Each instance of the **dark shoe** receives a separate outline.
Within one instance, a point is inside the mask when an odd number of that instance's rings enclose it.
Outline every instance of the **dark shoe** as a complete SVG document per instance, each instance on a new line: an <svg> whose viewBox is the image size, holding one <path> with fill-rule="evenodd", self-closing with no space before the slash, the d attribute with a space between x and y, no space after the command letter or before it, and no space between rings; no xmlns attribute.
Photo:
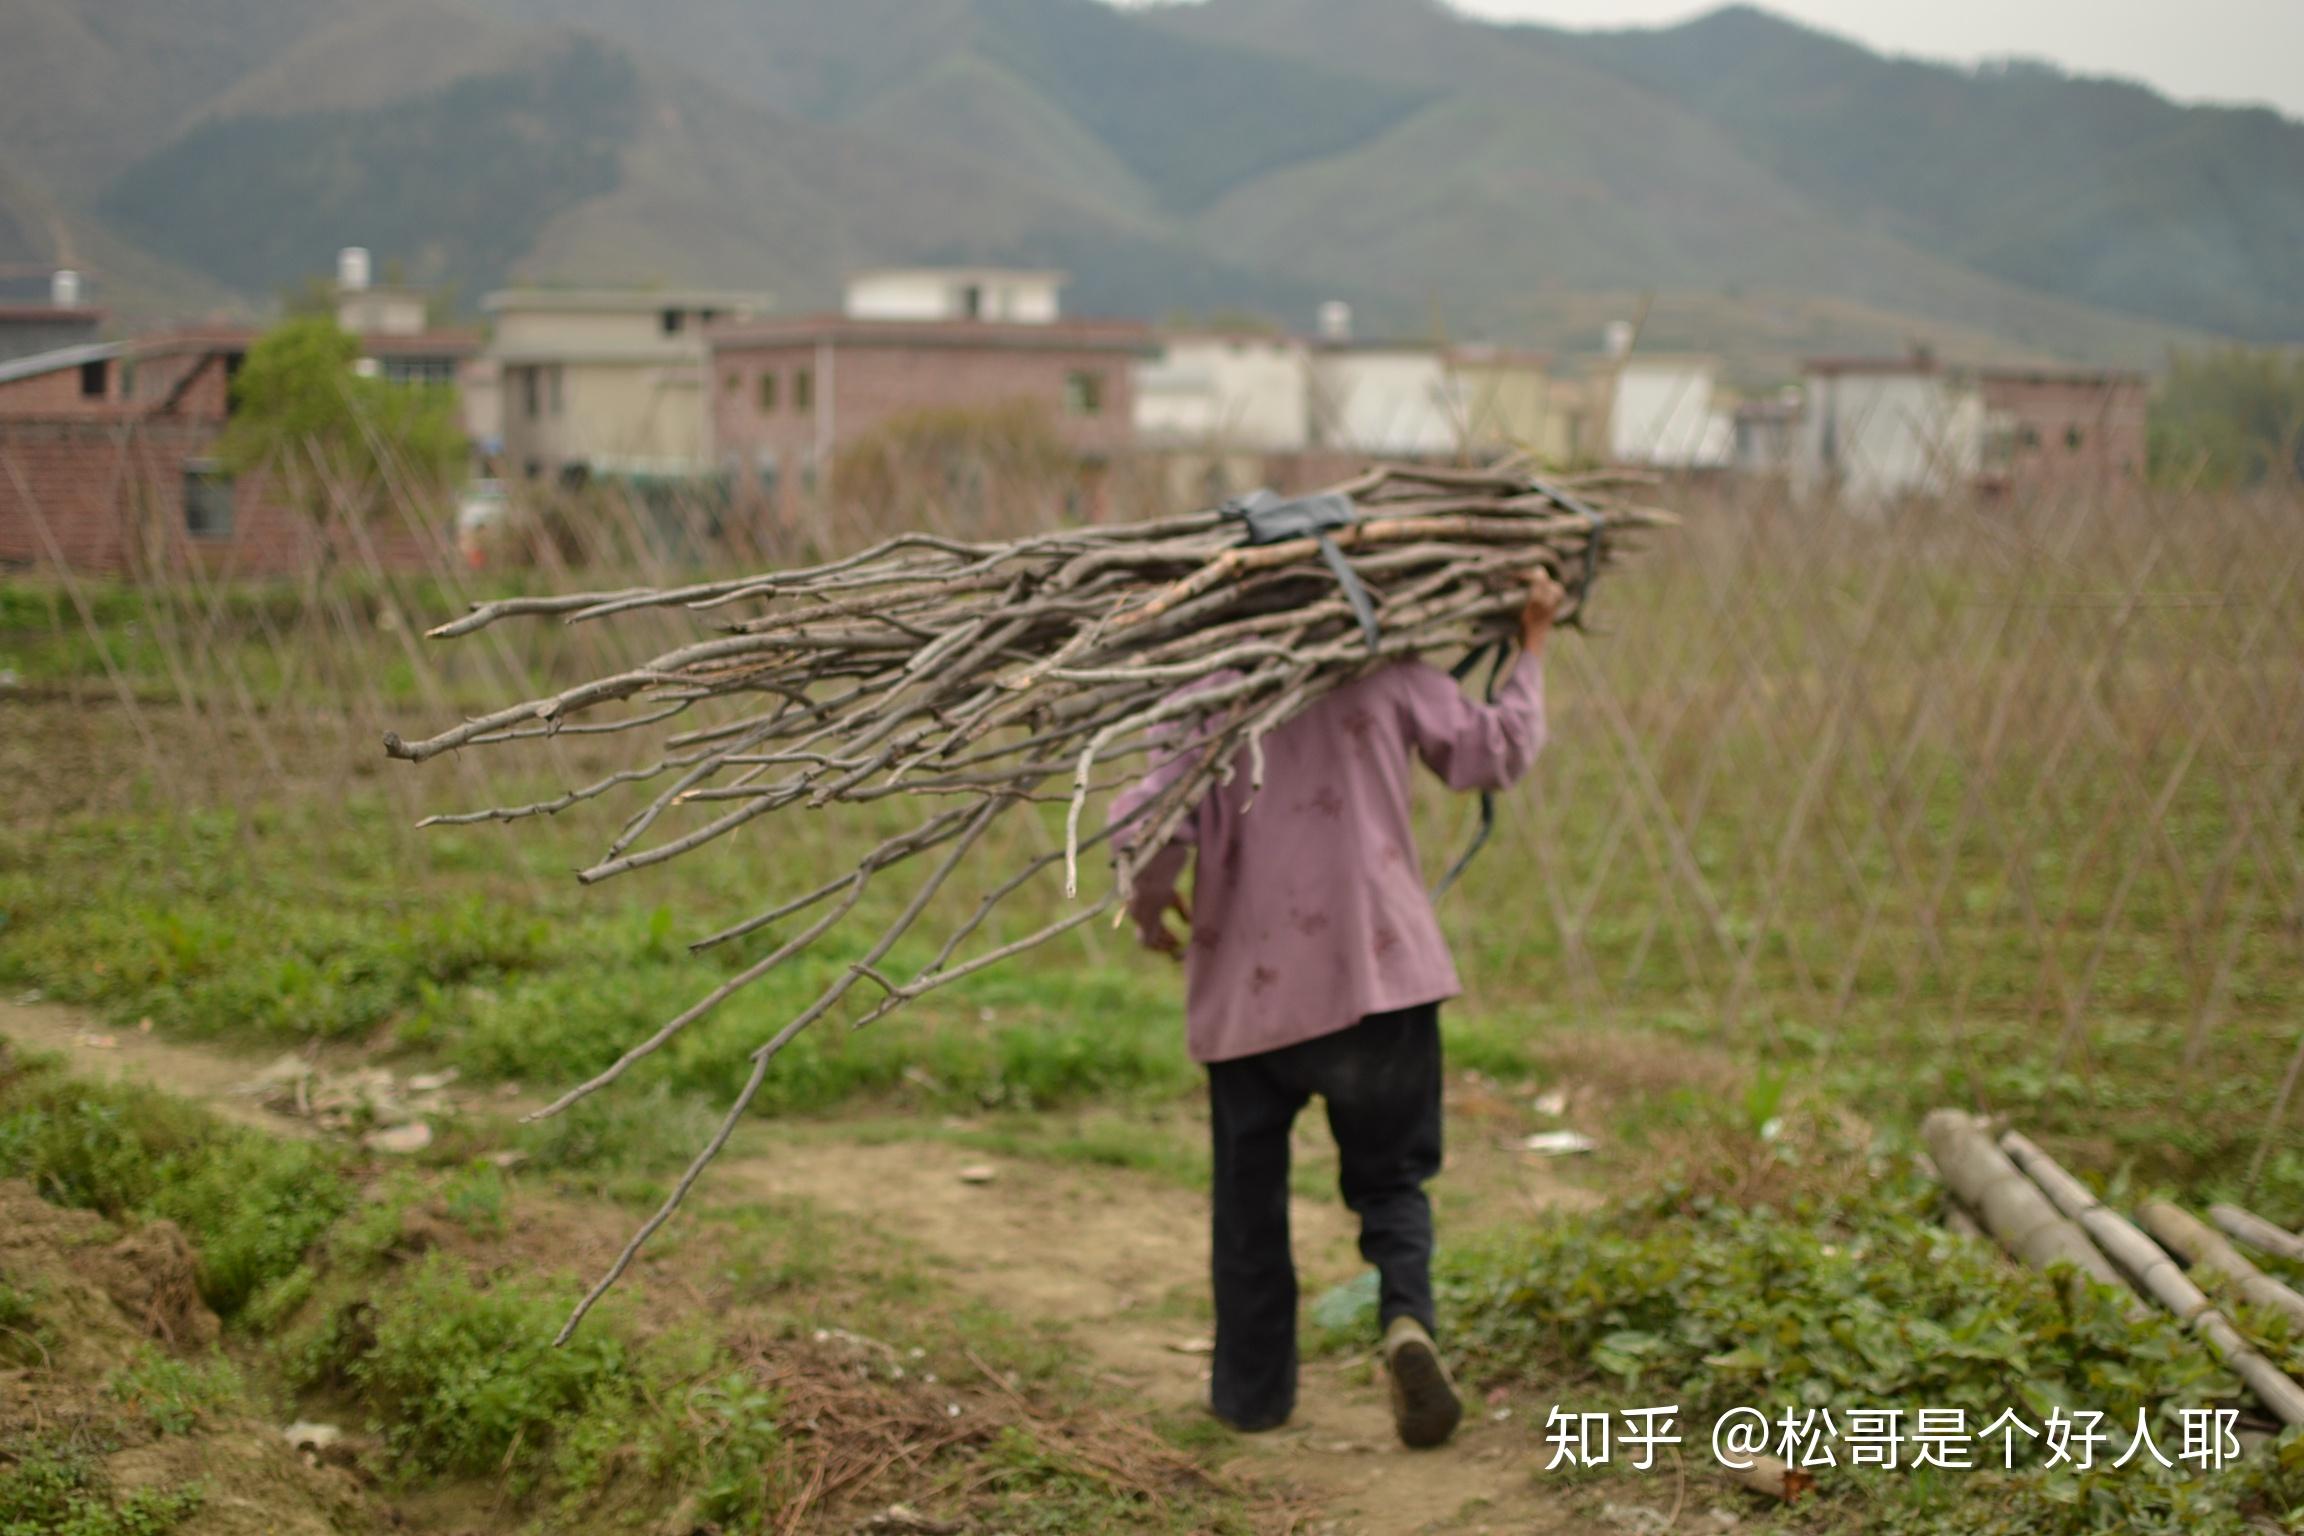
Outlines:
<svg viewBox="0 0 2304 1536"><path fill-rule="evenodd" d="M1404 1444L1412 1448L1431 1448L1447 1442L1462 1418L1462 1407L1438 1351L1426 1329L1412 1316L1396 1317L1384 1333L1382 1351L1396 1431Z"/></svg>

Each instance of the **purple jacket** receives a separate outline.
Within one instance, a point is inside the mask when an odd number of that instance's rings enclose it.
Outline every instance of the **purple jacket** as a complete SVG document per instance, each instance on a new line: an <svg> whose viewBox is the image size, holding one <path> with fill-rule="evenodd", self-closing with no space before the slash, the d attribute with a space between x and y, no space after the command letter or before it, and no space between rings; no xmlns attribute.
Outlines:
<svg viewBox="0 0 2304 1536"><path fill-rule="evenodd" d="M1504 789L1526 774L1546 735L1541 663L1523 657L1492 706L1470 700L1447 673L1424 663L1391 664L1325 696L1265 741L1265 786L1251 807L1248 763L1209 793L1140 875L1130 906L1142 938L1156 931L1189 856L1197 849L1187 967L1189 1051L1203 1064L1263 1052L1347 1028L1366 1015L1454 997L1461 989L1424 885L1411 825L1411 757L1420 758L1454 790ZM1186 757L1170 753L1114 801L1112 819L1122 820L1186 770Z"/></svg>

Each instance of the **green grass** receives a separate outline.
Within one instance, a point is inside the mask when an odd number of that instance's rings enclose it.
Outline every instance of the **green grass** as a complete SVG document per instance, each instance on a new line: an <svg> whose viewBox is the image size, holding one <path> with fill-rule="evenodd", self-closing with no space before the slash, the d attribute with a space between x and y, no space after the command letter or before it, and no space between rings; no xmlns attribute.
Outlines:
<svg viewBox="0 0 2304 1536"><path fill-rule="evenodd" d="M1850 1408L1957 1409L1972 1435L2011 1410L2040 1432L2053 1412L2100 1411L2118 1456L2144 1409L2172 1460L2181 1444L2180 1413L2233 1401L2240 1387L2166 1316L2131 1317L2126 1296L2070 1274L2015 1271L1987 1246L1948 1234L1932 1221L1936 1189L1901 1161L1873 1159L1859 1178L1817 1179L1784 1205L1743 1207L1674 1189L1601 1215L1562 1218L1452 1258L1443 1290L1474 1375L1556 1397L1573 1413L1677 1404L1679 1431L1700 1458L1719 1414L1752 1405L1779 1422L1787 1410L1825 1410L1844 1435ZM2243 1533L2254 1515L2290 1519L2304 1504L2304 1433L2294 1432L2215 1473L2182 1461L2171 1473L2142 1458L2123 1470L2046 1470L2039 1440L2019 1440L2015 1471L2002 1469L1995 1440L1969 1472L1851 1466L1845 1444L1796 1524L1810 1530Z"/></svg>
<svg viewBox="0 0 2304 1536"><path fill-rule="evenodd" d="M194 1436L246 1423L254 1400L317 1402L380 1438L398 1487L497 1482L532 1528L644 1529L676 1507L723 1529L757 1529L800 1492L810 1437L841 1432L787 1413L777 1381L813 1333L837 1328L884 1342L898 1358L959 1387L989 1368L1028 1385L1048 1423L1091 1422L1106 1393L1081 1375L1075 1344L1050 1329L955 1295L900 1241L861 1231L796 1200L700 1210L660 1240L653 1256L723 1298L712 1310L688 1313L630 1283L601 1306L567 1346L552 1341L587 1279L561 1267L569 1242L528 1228L582 1216L489 1162L364 1168L352 1152L268 1139L148 1088L74 1080L53 1057L9 1056L0 1067L0 1178L25 1178L48 1199L130 1222L167 1215L195 1241L203 1290L228 1320L229 1356L176 1356L145 1346L100 1382L103 1397L150 1435ZM1056 1516L1158 1530L1245 1530L1236 1499L1206 1489L1151 1510L1060 1439L1047 1447L1012 1438L956 1450L933 1471L979 1490L966 1496L1019 1531ZM157 1536L198 1508L199 1489L115 1497L88 1448L0 1434L0 1531ZM9 1364L45 1368L54 1324L35 1288L0 1286L0 1348Z"/></svg>
<svg viewBox="0 0 2304 1536"><path fill-rule="evenodd" d="M44 1437L29 1442L0 1469L0 1536L167 1536L200 1510L204 1494L197 1484L179 1489L142 1489L122 1496L114 1491L90 1448L56 1437Z"/></svg>
<svg viewBox="0 0 2304 1536"><path fill-rule="evenodd" d="M104 1087L70 1078L51 1059L0 1059L0 1177L24 1178L53 1203L93 1210L112 1218L168 1218L180 1224L200 1254L199 1283L207 1303L227 1319L302 1264L307 1251L354 1202L345 1154L317 1144L279 1140L229 1128L182 1101L140 1086Z"/></svg>

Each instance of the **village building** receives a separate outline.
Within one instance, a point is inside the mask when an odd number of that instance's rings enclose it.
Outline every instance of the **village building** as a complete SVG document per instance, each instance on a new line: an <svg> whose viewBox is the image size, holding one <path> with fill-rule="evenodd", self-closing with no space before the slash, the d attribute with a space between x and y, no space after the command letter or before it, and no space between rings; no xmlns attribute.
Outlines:
<svg viewBox="0 0 2304 1536"><path fill-rule="evenodd" d="M250 337L243 331L210 331L68 347L0 362L0 564L128 574L165 571L196 563L255 573L286 569L282 554L295 544L278 525L281 514L257 486L235 486L214 460L214 446L230 413L230 383Z"/></svg>
<svg viewBox="0 0 2304 1536"><path fill-rule="evenodd" d="M1167 501L1215 503L1254 488L1288 482L1287 465L1309 448L1311 367L1308 344L1284 333L1234 330L1163 332L1157 353L1134 368L1134 432L1138 449L1154 463Z"/></svg>
<svg viewBox="0 0 2304 1536"><path fill-rule="evenodd" d="M2140 481L2145 471L2149 398L2145 376L2127 371L1995 367L1978 373L1985 431L1979 483L1986 492L2032 495L2101 490Z"/></svg>
<svg viewBox="0 0 2304 1536"><path fill-rule="evenodd" d="M215 574L261 576L303 570L329 551L329 540L308 508L292 504L264 473L232 477L218 460L217 447L234 413L232 385L257 334L251 327L209 326L157 333L122 341L84 340L0 361L0 564L149 577L195 567ZM333 553L396 568L423 568L441 555L433 530L384 521L353 534L357 549ZM64 337L86 337L101 329L101 315L77 305L76 286L59 284ZM439 333L415 332L420 337L419 346L438 347Z"/></svg>
<svg viewBox="0 0 2304 1536"><path fill-rule="evenodd" d="M1066 319L1059 301L1061 273L961 268L874 271L851 280L840 313L723 321L710 332L711 434L723 471L774 507L814 491L841 451L893 422L936 412L980 412L1022 405L1037 412L1061 445L1077 458L1084 488L1093 496L1109 463L1133 443L1136 410L1132 366L1154 352L1150 328L1135 321Z"/></svg>
<svg viewBox="0 0 2304 1536"><path fill-rule="evenodd" d="M1733 440L1731 467L1741 475L1788 481L1799 445L1799 428L1802 416L1802 399L1799 389L1792 385L1763 398L1740 401L1732 408Z"/></svg>
<svg viewBox="0 0 2304 1536"><path fill-rule="evenodd" d="M1732 415L1715 399L1719 360L1709 355L1658 354L1624 356L1614 364L1609 387L1608 458L1612 463L1672 471L1698 471L1726 469L1734 457L1735 431Z"/></svg>
<svg viewBox="0 0 2304 1536"><path fill-rule="evenodd" d="M437 327L431 323L432 296L421 288L373 283L370 253L363 247L347 247L339 252L335 315L338 327L361 341L360 371L395 382L450 387L458 390L460 419L467 436L487 455L499 447L502 427L497 385L499 364L483 352L483 338L477 329Z"/></svg>
<svg viewBox="0 0 2304 1536"><path fill-rule="evenodd" d="M1461 407L1461 450L1474 460L1489 460L1510 453L1527 453L1549 462L1560 461L1572 432L1556 413L1561 396L1555 391L1546 353L1489 343L1470 343L1457 346L1448 352L1453 397Z"/></svg>
<svg viewBox="0 0 2304 1536"><path fill-rule="evenodd" d="M768 309L763 294L695 289L521 288L490 293L482 302L494 329L484 356L499 369L501 457L505 474L567 481L612 478L640 481L678 480L709 474L715 466L708 329L718 322L741 322Z"/></svg>
<svg viewBox="0 0 2304 1536"><path fill-rule="evenodd" d="M1933 355L1921 349L1904 358L1815 358L1804 364L1803 409L1792 467L1792 488L1802 495L1830 495L1859 510L1875 509L1903 497L1942 495L1972 487L1982 465L1984 402L1972 383L1947 371Z"/></svg>
<svg viewBox="0 0 2304 1536"><path fill-rule="evenodd" d="M101 309L81 303L80 275L68 269L53 273L48 303L0 303L0 362L95 343L100 340L106 315Z"/></svg>

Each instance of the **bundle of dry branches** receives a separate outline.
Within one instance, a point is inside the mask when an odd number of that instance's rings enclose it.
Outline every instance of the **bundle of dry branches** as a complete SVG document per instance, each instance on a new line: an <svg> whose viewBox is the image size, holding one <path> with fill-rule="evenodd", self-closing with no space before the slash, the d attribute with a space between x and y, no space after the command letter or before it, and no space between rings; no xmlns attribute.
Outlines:
<svg viewBox="0 0 2304 1536"><path fill-rule="evenodd" d="M646 731L708 704L710 723L669 733L652 759L546 801L430 819L467 823L547 815L636 784L661 784L581 878L588 883L680 857L776 810L912 796L935 810L800 897L746 917L696 942L704 950L810 914L803 927L539 1113L552 1116L611 1083L733 994L824 938L890 869L918 855L937 855L899 913L836 982L753 1052L750 1076L706 1148L573 1318L608 1288L729 1138L781 1048L867 981L878 993L859 1025L1092 920L1125 898L1139 864L1166 841L1211 783L1242 770L1261 783L1264 739L1327 692L1389 661L1504 642L1515 631L1530 572L1545 568L1571 592L1573 623L1595 572L1634 530L1670 521L1663 514L1599 497L1592 483L1546 484L1515 470L1381 466L1340 487L1357 516L1331 534L1373 601L1373 643L1313 537L1250 545L1225 508L1144 523L1070 528L993 544L908 533L831 564L669 590L629 590L490 602L432 634L459 636L518 615L589 621L649 608L691 611L719 632L627 670L481 716L422 741L386 737L389 755L418 762L454 749L565 734ZM1007 898L1061 861L1066 895L1076 895L1081 851L1112 839L1115 828L1082 832L1082 810L1110 771L1191 717L1190 768L1129 823L1112 892L1029 934L963 959L959 953ZM891 977L880 966L990 827L1017 807L1054 799L1068 805L1064 843L993 885L916 975ZM701 824L646 842L676 807L703 808Z"/></svg>

